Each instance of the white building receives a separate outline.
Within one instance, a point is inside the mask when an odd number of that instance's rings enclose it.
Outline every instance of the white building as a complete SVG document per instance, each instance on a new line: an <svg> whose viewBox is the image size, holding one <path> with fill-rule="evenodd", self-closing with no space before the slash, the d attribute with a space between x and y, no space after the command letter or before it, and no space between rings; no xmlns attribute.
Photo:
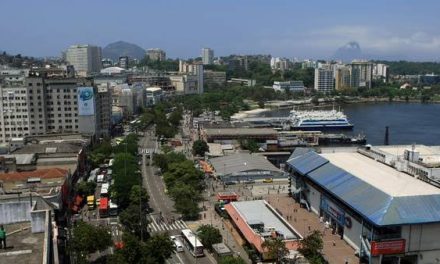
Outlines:
<svg viewBox="0 0 440 264"><path fill-rule="evenodd" d="M4 143L9 142L11 138L39 135L54 133L84 133L101 136L109 133L110 124L101 122L101 117L109 119L111 108L106 108L109 112L101 112L100 107L105 98L109 99L109 94L102 94L97 96L98 90L92 86L90 81L85 79L71 78L46 78L34 76L24 78L22 82L13 85L4 82L0 84L0 94L2 101L0 105L0 142ZM85 91L87 102L83 104L84 100L83 91ZM83 111L84 107L86 105L86 111Z"/></svg>
<svg viewBox="0 0 440 264"><path fill-rule="evenodd" d="M71 65L73 65L78 75L82 76L86 76L91 73L95 73L100 71L102 65L102 61L101 48L96 46L88 45L72 45L67 49L66 54L66 61Z"/></svg>
<svg viewBox="0 0 440 264"><path fill-rule="evenodd" d="M212 49L208 48L202 48L201 57L202 57L202 61L203 65L208 65L213 64L214 52Z"/></svg>
<svg viewBox="0 0 440 264"><path fill-rule="evenodd" d="M388 80L389 74L389 66L385 64L379 63L378 64L374 64L373 71L373 78L377 79L381 79L385 82L389 81Z"/></svg>
<svg viewBox="0 0 440 264"><path fill-rule="evenodd" d="M289 60L285 58L276 57L272 57L270 63L271 69L274 70L284 71L289 69Z"/></svg>
<svg viewBox="0 0 440 264"><path fill-rule="evenodd" d="M171 83L175 87L177 92L182 92L185 94L202 94L204 91L204 75L203 64L197 63L188 63L184 61L180 60L179 63L179 70L178 75L170 76Z"/></svg>
<svg viewBox="0 0 440 264"><path fill-rule="evenodd" d="M159 102L163 99L163 90L159 87L148 87L147 89L146 87L147 104L148 106L157 104Z"/></svg>
<svg viewBox="0 0 440 264"><path fill-rule="evenodd" d="M292 92L304 92L305 88L303 81L285 81L287 82L274 81L273 88L275 90L279 91L283 91L283 92L288 90Z"/></svg>
<svg viewBox="0 0 440 264"><path fill-rule="evenodd" d="M149 59L153 61L165 61L166 59L166 52L161 49L157 48L147 49L147 54L146 54Z"/></svg>
<svg viewBox="0 0 440 264"><path fill-rule="evenodd" d="M329 69L323 68L317 68L319 69L315 69L314 84L314 89L319 92L326 93L331 93L334 89L333 71Z"/></svg>

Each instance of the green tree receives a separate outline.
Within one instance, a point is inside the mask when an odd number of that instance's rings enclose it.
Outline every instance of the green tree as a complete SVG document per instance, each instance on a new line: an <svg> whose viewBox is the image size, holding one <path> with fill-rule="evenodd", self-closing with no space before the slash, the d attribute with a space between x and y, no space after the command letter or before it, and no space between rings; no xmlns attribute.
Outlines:
<svg viewBox="0 0 440 264"><path fill-rule="evenodd" d="M192 187L197 190L202 190L203 188L202 183L204 176L202 172L195 168L193 162L188 160L186 160L181 162L177 162L169 164L168 169L163 175L164 181L169 190L178 182L184 183Z"/></svg>
<svg viewBox="0 0 440 264"><path fill-rule="evenodd" d="M322 234L320 231L316 230L309 235L302 240L301 239L300 246L298 250L298 251L311 261L312 260L316 261L310 263L315 263L317 264L322 262L318 262L322 258L321 253L320 253L323 248L323 245Z"/></svg>
<svg viewBox="0 0 440 264"><path fill-rule="evenodd" d="M262 248L267 250L268 256L271 260L272 259L276 260L276 263L281 263L281 261L288 253L289 252L284 242L284 241L279 238L275 238L273 239L266 239L262 244Z"/></svg>
<svg viewBox="0 0 440 264"><path fill-rule="evenodd" d="M256 141L252 139L242 139L239 141L241 149L249 150L251 153L258 152L259 148L259 147Z"/></svg>
<svg viewBox="0 0 440 264"><path fill-rule="evenodd" d="M208 250L212 250L212 245L218 243L222 242L222 236L219 229L216 228L210 225L201 225L197 230L198 237L200 238L201 242Z"/></svg>
<svg viewBox="0 0 440 264"><path fill-rule="evenodd" d="M227 256L220 259L219 264L246 264L246 263L241 257Z"/></svg>
<svg viewBox="0 0 440 264"><path fill-rule="evenodd" d="M77 193L84 196L93 195L95 192L96 188L96 184L95 182L91 182L83 181L79 183L78 183L76 187L77 189Z"/></svg>
<svg viewBox="0 0 440 264"><path fill-rule="evenodd" d="M158 234L153 236L147 241L145 246L145 250L149 256L150 261L151 260L152 260L156 261L151 263L165 263L165 260L171 257L171 256L175 251L175 246L173 241L172 241L167 233L163 233L165 234Z"/></svg>
<svg viewBox="0 0 440 264"><path fill-rule="evenodd" d="M181 213L184 219L193 220L198 218L200 210L198 204L202 199L200 192L191 185L186 184L182 182L177 182L170 190L169 188L169 193L172 199L174 200L175 204L174 206L177 212Z"/></svg>
<svg viewBox="0 0 440 264"><path fill-rule="evenodd" d="M72 236L69 242L69 244L79 264L80 263L87 263L87 259L89 254L93 253L99 250L104 250L112 245L112 238L110 232L107 228L99 226L94 226L89 224L82 221L78 221L72 230Z"/></svg>
<svg viewBox="0 0 440 264"><path fill-rule="evenodd" d="M129 205L130 201L130 193L133 186L139 184L141 178L136 159L132 154L123 152L115 155L115 159L113 166L113 173L114 183L111 188L111 192L113 193L117 203L120 209L125 209Z"/></svg>
<svg viewBox="0 0 440 264"><path fill-rule="evenodd" d="M201 140L198 140L194 141L192 148L193 155L204 156L205 154L205 152L209 152L209 148L208 144L205 141Z"/></svg>

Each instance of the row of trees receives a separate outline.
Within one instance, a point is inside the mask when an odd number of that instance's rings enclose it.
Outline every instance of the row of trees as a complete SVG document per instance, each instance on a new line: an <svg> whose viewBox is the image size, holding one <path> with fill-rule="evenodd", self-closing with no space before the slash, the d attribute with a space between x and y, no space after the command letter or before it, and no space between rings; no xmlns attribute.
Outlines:
<svg viewBox="0 0 440 264"><path fill-rule="evenodd" d="M204 176L202 172L196 169L192 161L186 159L186 158L182 153L169 152L162 154L155 154L153 158L154 164L160 168L163 174L163 178L170 196L175 203L175 209L180 213L184 219L197 219L200 211L198 204L202 201L203 198L201 194L204 188L204 181L203 183Z"/></svg>
<svg viewBox="0 0 440 264"><path fill-rule="evenodd" d="M145 109L145 111L141 117L141 126L146 127L154 124L156 127L156 136L162 136L166 138L172 138L177 134L180 123L183 115L183 111L181 107L172 107L172 104L169 102L163 102L150 109Z"/></svg>

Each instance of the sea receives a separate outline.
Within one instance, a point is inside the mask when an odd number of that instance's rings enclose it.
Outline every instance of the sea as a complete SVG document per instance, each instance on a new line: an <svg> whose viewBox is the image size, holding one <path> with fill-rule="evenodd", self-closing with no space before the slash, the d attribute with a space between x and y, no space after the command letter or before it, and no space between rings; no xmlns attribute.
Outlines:
<svg viewBox="0 0 440 264"><path fill-rule="evenodd" d="M376 145L380 145L384 144L386 127L389 126L389 144L411 144L440 145L440 104L402 103L398 102L382 103L350 104L339 107L347 116L350 121L354 126L353 131L342 132L351 135L356 135L361 134L365 135L369 144ZM287 116L290 110L277 110L264 113L264 116Z"/></svg>

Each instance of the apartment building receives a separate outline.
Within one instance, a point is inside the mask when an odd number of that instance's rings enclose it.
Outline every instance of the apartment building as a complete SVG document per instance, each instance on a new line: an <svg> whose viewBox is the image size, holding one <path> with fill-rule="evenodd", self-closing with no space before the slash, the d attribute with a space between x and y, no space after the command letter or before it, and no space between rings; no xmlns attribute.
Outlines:
<svg viewBox="0 0 440 264"><path fill-rule="evenodd" d="M101 48L96 46L88 45L72 45L67 49L66 54L66 60L69 64L73 65L75 70L79 76L86 76L90 74L99 72L102 66L102 59Z"/></svg>

